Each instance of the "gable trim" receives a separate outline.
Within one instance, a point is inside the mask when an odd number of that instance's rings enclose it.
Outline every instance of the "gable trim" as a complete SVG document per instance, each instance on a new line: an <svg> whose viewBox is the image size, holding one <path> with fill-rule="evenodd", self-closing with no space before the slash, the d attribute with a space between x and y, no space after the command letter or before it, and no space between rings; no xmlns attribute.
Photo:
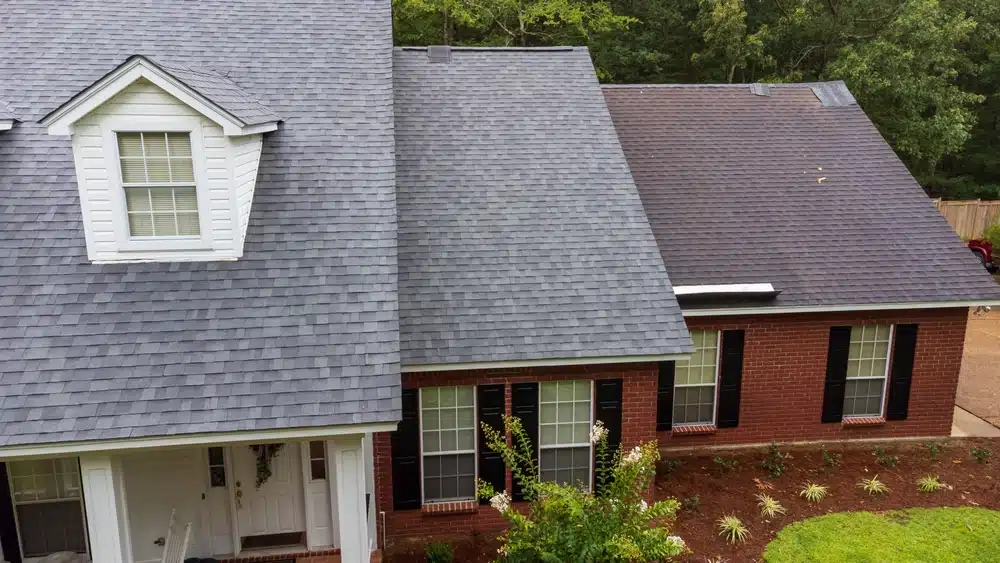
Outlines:
<svg viewBox="0 0 1000 563"><path fill-rule="evenodd" d="M227 136L238 136L277 130L277 122L248 126L242 121L209 100L144 57L136 55L41 119L39 123L46 127L49 135L72 135L72 125L105 103L139 79L144 78L219 125Z"/></svg>
<svg viewBox="0 0 1000 563"><path fill-rule="evenodd" d="M829 312L869 311L921 309L959 308L986 306L1000 306L1000 300L977 300L973 301L954 301L871 304L800 306L780 307L755 307L708 309L695 309L682 311L684 317L732 316L741 315L778 314Z"/></svg>
<svg viewBox="0 0 1000 563"><path fill-rule="evenodd" d="M10 119L6 119L4 120L0 120L0 131L4 131L12 129L14 124L14 120Z"/></svg>
<svg viewBox="0 0 1000 563"><path fill-rule="evenodd" d="M222 432L173 436L59 443L0 447L0 460L97 452L132 450L155 448L196 446L275 441L317 439L322 437L396 431L397 422L382 422L378 423L301 428L292 428L272 430Z"/></svg>
<svg viewBox="0 0 1000 563"><path fill-rule="evenodd" d="M586 365L653 362L670 361L689 358L690 354L668 354L664 355L656 355L600 357L561 358L530 360L523 360L457 363L410 365L401 365L401 373L413 373L485 369L494 369L536 367Z"/></svg>

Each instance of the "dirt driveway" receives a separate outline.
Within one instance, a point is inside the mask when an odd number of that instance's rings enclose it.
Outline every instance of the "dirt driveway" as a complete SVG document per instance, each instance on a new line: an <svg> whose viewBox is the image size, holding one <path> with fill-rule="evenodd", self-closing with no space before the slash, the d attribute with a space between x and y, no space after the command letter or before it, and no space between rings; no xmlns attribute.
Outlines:
<svg viewBox="0 0 1000 563"><path fill-rule="evenodd" d="M977 317L970 314L965 343L965 349L956 402L961 407L986 420L1000 428L1000 307L995 309L983 317Z"/></svg>

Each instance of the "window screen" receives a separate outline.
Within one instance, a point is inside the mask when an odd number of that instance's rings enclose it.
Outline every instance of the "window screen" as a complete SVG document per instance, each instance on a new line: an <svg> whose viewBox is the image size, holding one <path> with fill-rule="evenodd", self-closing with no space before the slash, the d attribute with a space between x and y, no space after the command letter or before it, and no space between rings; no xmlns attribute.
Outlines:
<svg viewBox="0 0 1000 563"><path fill-rule="evenodd" d="M892 329L891 325L867 325L852 327L849 352L843 416L870 417L881 417L882 413L889 358Z"/></svg>
<svg viewBox="0 0 1000 563"><path fill-rule="evenodd" d="M591 483L591 465L592 451L589 439L593 416L593 389L591 380L544 382L539 384L539 440L540 444L539 467L541 480L579 485L590 488Z"/></svg>
<svg viewBox="0 0 1000 563"><path fill-rule="evenodd" d="M421 388L420 395L421 439L423 474L423 502L436 502L475 499L476 424L475 407L475 387L449 387Z"/></svg>
<svg viewBox="0 0 1000 563"><path fill-rule="evenodd" d="M718 361L719 331L691 331L691 336L694 346L694 350L689 360L678 360L675 364L675 382L673 412L673 425L679 426L688 425L715 424L715 410Z"/></svg>

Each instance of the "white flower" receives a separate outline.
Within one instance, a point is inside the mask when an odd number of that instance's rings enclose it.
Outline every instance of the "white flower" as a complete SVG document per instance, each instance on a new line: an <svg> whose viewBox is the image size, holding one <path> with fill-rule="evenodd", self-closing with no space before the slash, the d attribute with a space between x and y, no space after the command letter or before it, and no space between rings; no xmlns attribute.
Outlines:
<svg viewBox="0 0 1000 563"><path fill-rule="evenodd" d="M590 441L592 444L596 444L607 437L608 431L607 429L601 421L596 421L590 432Z"/></svg>
<svg viewBox="0 0 1000 563"><path fill-rule="evenodd" d="M490 505L502 514L506 513L510 509L511 497L506 492L502 492L493 496L490 500Z"/></svg>
<svg viewBox="0 0 1000 563"><path fill-rule="evenodd" d="M640 512L644 512L648 510L648 505L646 501L644 500L640 500Z"/></svg>
<svg viewBox="0 0 1000 563"><path fill-rule="evenodd" d="M630 464L639 462L642 458L642 451L640 447L636 445L630 452L623 456L622 461Z"/></svg>
<svg viewBox="0 0 1000 563"><path fill-rule="evenodd" d="M666 541L672 544L677 547L682 548L682 549L686 547L684 540L678 536L670 536L666 538Z"/></svg>

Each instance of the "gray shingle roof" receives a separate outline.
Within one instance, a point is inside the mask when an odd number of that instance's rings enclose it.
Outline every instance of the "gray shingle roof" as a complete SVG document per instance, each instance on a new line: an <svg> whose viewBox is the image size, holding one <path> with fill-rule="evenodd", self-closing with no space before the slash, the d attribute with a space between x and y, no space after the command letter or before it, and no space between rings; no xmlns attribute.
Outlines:
<svg viewBox="0 0 1000 563"><path fill-rule="evenodd" d="M299 0L294 9L270 0L137 3L120 0L68 0L4 0L0 29L0 94L25 122L0 136L0 446L238 430L320 426L398 420L400 395L396 274L390 2ZM36 121L136 53L212 70L228 77L285 118L278 131L266 135L243 259L234 262L97 265L88 263L69 138L49 136Z"/></svg>
<svg viewBox="0 0 1000 563"><path fill-rule="evenodd" d="M781 291L774 306L841 305L935 302L1000 298L1000 290L955 234L841 83L769 86L769 96L755 95L748 85L730 87L668 86L604 87L604 94L673 284L685 285L769 282Z"/></svg>
<svg viewBox="0 0 1000 563"><path fill-rule="evenodd" d="M7 121L16 119L16 116L11 108L4 102L0 100L0 120Z"/></svg>
<svg viewBox="0 0 1000 563"><path fill-rule="evenodd" d="M229 78L211 70L203 68L192 68L188 66L171 62L169 63L159 59L150 61L248 126L280 121L281 117L259 101L255 96L247 92Z"/></svg>
<svg viewBox="0 0 1000 563"><path fill-rule="evenodd" d="M425 49L396 49L394 66L399 244L401 349L403 365L680 353L690 350L688 335L610 119L586 49L453 49L451 62L431 63Z"/></svg>

